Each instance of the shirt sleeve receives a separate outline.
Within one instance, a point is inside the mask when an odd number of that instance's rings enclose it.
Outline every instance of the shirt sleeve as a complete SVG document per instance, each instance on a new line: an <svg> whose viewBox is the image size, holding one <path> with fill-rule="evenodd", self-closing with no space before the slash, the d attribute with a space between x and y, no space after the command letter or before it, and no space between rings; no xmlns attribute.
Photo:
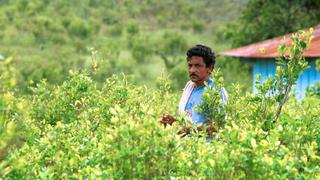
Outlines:
<svg viewBox="0 0 320 180"><path fill-rule="evenodd" d="M227 90L226 92L225 88L221 88L221 91L220 91L223 104L226 105L227 105L227 101L228 97Z"/></svg>

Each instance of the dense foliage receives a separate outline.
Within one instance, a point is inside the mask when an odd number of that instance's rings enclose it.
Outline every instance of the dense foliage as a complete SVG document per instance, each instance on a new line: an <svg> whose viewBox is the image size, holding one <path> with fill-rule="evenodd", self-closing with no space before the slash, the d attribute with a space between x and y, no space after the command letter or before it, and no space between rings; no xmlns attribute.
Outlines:
<svg viewBox="0 0 320 180"><path fill-rule="evenodd" d="M270 89L287 87L292 80L285 75L300 73L304 66L303 57L299 56L307 46L308 39L302 33L293 38L295 44L287 50L298 47L293 55L288 57L285 65L278 70L279 79L257 85L260 89L259 93L241 96L238 84L228 90L229 94L228 104L222 107L220 102L210 104L204 99L204 104L216 109L225 108L211 117L215 127L214 135L208 139L204 131L191 131L191 134L182 138L176 132L188 124L183 117L179 117L179 123L164 128L159 122L162 113L177 114L178 95L172 92L167 80L162 78L158 80L159 90L153 90L129 83L124 76L114 76L107 79L100 88L89 74L94 74L95 65L90 73L70 71L68 79L60 85L50 86L44 81L32 88L32 94L24 97L15 97L12 89L15 84L13 73L8 60L1 63L1 81L0 108L1 141L0 177L17 179L38 177L42 179L96 178L139 179L185 177L259 179L318 179L320 175L320 99L314 95L299 101L294 98L287 97L285 91L270 96ZM222 77L215 77L216 89L207 90L205 97L218 96L215 91L223 86ZM277 105L282 105L283 109L277 118ZM14 128L19 128L18 133L14 133ZM293 61L301 62L298 66Z"/></svg>

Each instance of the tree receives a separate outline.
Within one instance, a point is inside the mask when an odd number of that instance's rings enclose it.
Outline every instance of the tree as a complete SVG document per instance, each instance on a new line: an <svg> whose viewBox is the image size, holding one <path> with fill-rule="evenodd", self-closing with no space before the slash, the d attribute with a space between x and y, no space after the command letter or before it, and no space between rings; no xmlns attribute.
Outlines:
<svg viewBox="0 0 320 180"><path fill-rule="evenodd" d="M225 38L231 40L234 47L236 47L263 40L289 33L312 26L317 25L320 21L320 0L285 0L281 1L273 0L251 0L243 11L241 16L239 20L235 23L228 25L224 35Z"/></svg>

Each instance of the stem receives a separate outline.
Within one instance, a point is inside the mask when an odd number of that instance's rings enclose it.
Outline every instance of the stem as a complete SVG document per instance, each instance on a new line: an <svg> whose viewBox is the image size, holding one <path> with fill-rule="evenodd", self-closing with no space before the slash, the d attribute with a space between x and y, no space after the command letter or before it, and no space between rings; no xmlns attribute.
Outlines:
<svg viewBox="0 0 320 180"><path fill-rule="evenodd" d="M292 86L292 83L289 83L286 88L285 90L285 94L283 98L279 104L279 106L278 106L275 118L273 121L274 122L276 122L278 119L282 110L282 108L284 104L287 100L289 94Z"/></svg>

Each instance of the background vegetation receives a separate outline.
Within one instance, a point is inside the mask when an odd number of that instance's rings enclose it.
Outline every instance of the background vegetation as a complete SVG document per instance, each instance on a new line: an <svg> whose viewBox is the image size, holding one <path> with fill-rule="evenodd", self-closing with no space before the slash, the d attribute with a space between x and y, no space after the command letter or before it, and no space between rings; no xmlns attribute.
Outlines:
<svg viewBox="0 0 320 180"><path fill-rule="evenodd" d="M0 12L0 25L2 30L0 34L0 53L4 56L13 56L15 60L15 67L18 73L18 89L23 92L27 91L27 86L31 81L35 84L46 78L48 83L53 84L60 83L66 79L67 74L70 69L82 69L90 64L92 49L99 51L95 55L99 60L100 68L95 78L100 82L115 73L123 73L133 75L132 81L139 84L154 87L156 78L163 74L170 75L175 89L181 89L187 79L185 60L185 53L188 48L198 43L208 44L217 52L229 46L227 42L216 40L215 33L224 23L235 21L247 1L226 0L222 3L218 1L175 1L171 0L163 1L138 1L134 0L116 1L83 0L79 1L54 1L38 0L34 1L16 0L14 1L1 1ZM225 73L229 77L233 74Z"/></svg>
<svg viewBox="0 0 320 180"><path fill-rule="evenodd" d="M50 84L60 83L66 79L67 74L70 69L84 69L92 59L92 50L97 51L95 55L100 68L94 79L101 83L106 78L115 73L123 73L131 75L131 81L137 84L155 87L156 83L156 78L162 75L169 75L175 90L181 89L187 79L185 67L185 51L190 47L199 43L211 46L215 52L292 32L315 25L319 22L319 2L315 0L293 1L284 1L280 2L256 0L243 0L209 1L205 0L196 2L190 0L184 1L180 0L176 1L168 0L159 2L154 0L142 1L135 0L113 1L88 0L74 1L55 1L37 0L33 1L19 0L10 1L4 0L0 2L0 55L7 57L13 55L17 72L18 90L23 93L29 93L27 86L34 85L44 79ZM240 63L238 59L218 57L217 62L217 68L220 68L228 86L235 82L241 82L243 91L251 91L251 65Z"/></svg>

